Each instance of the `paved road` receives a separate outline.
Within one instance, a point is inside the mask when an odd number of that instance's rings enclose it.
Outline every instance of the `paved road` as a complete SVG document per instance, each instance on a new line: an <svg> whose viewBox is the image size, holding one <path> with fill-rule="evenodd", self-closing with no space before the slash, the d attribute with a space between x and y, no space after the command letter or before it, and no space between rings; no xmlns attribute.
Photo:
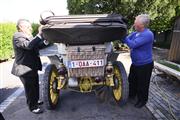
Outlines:
<svg viewBox="0 0 180 120"><path fill-rule="evenodd" d="M10 88L21 87L22 85L19 79L17 79L19 78L11 74L11 70L13 63L14 60L11 60L6 62L0 63L0 88Z"/></svg>
<svg viewBox="0 0 180 120"><path fill-rule="evenodd" d="M30 112L29 111L25 103L25 97L23 92L8 108L4 110L3 114L6 120L58 120L56 119L63 120L154 120L154 118L150 111L145 107L141 109L137 109L133 106L132 102L128 102L125 106L121 107L116 104L112 98L110 93L107 93L109 100L108 100L104 102L100 101L95 95L96 94L92 93L85 94L69 91L62 91L60 95L59 103L56 110L51 110L53 111L46 110L43 105L42 108L44 109L44 113L39 115L36 115ZM126 70L128 70L130 61L129 58L129 54L125 54L123 55L118 57L118 60L122 60L126 67ZM40 78L42 78L42 76L43 72L40 73Z"/></svg>
<svg viewBox="0 0 180 120"><path fill-rule="evenodd" d="M78 93L74 92L66 91L61 94L59 102L60 104L58 105L56 110L52 110L52 111L47 110L42 114L38 115L34 115L34 114L30 112L25 104L25 98L23 94L10 105L3 113L4 117L8 120L58 120L56 119L63 120L152 120L154 119L152 115L146 107L145 107L141 109L137 109L130 103L122 107L117 106L117 105L114 101L110 99L109 101L103 103L99 101L93 93L85 94Z"/></svg>
<svg viewBox="0 0 180 120"><path fill-rule="evenodd" d="M22 85L19 79L13 75L11 74L11 70L13 62L13 60L11 60L6 62L0 63L0 104L3 101L16 90L20 87L22 87Z"/></svg>

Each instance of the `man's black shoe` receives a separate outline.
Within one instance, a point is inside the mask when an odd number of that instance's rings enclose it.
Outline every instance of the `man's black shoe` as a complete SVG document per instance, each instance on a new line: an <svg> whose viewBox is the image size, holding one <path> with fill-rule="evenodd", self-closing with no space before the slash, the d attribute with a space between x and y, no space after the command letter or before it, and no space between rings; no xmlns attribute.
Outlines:
<svg viewBox="0 0 180 120"><path fill-rule="evenodd" d="M138 102L135 104L136 109L137 108L141 108L147 103Z"/></svg>
<svg viewBox="0 0 180 120"><path fill-rule="evenodd" d="M38 107L38 108L33 109L31 112L37 114L43 113L43 110Z"/></svg>
<svg viewBox="0 0 180 120"><path fill-rule="evenodd" d="M39 100L38 103L38 105L42 105L43 103L44 102Z"/></svg>
<svg viewBox="0 0 180 120"><path fill-rule="evenodd" d="M138 106L136 105L140 104L140 101L138 100L135 104L134 106Z"/></svg>
<svg viewBox="0 0 180 120"><path fill-rule="evenodd" d="M129 97L128 100L129 103L134 104L135 104L136 98L137 97Z"/></svg>

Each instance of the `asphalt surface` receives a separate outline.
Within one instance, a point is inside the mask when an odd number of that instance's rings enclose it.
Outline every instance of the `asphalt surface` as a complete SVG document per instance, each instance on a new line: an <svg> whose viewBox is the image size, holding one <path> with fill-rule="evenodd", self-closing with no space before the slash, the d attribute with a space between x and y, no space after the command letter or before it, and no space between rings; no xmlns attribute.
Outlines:
<svg viewBox="0 0 180 120"><path fill-rule="evenodd" d="M41 107L44 109L44 113L42 114L37 115L30 112L29 111L25 103L25 99L24 94L23 94L14 101L3 113L4 116L6 120L58 120L56 119L63 120L153 120L154 118L147 108L145 107L144 107L140 109L135 108L132 103L129 102L129 103L122 107L118 106L111 98L109 101L102 102L92 93L85 94L69 91L64 91L60 96L59 105L58 103L57 109L53 110L46 110L44 106Z"/></svg>
<svg viewBox="0 0 180 120"><path fill-rule="evenodd" d="M16 90L19 88L16 87L14 88L0 88L0 104L8 97Z"/></svg>
<svg viewBox="0 0 180 120"><path fill-rule="evenodd" d="M11 74L11 71L14 59L12 60L10 60L6 62L0 63L0 89L5 88L10 89L18 87L22 87L22 85L18 77L15 76Z"/></svg>
<svg viewBox="0 0 180 120"><path fill-rule="evenodd" d="M31 113L28 109L24 93L23 93L3 111L3 116L4 116L6 120L58 120L109 120L153 120L155 119L149 110L145 107L138 109L134 107L134 103L129 101L125 106L118 106L113 99L110 93L108 92L107 91L108 100L104 101L100 100L93 92L91 93L84 94L65 90L60 93L60 95L59 104L55 110L47 110L44 106L44 105L40 106L43 108L44 112L43 114L39 114L39 115ZM126 70L128 70L130 59L129 61L129 57L128 53L118 57L118 60L122 60L123 64L126 66ZM42 78L43 72L41 72L40 75L40 79ZM10 79L12 78L7 78Z"/></svg>
<svg viewBox="0 0 180 120"><path fill-rule="evenodd" d="M11 74L11 70L13 62L13 60L9 60L11 61L8 61L0 63L0 104L8 97L16 90L20 87L22 87L22 85L18 77L15 77L15 76Z"/></svg>

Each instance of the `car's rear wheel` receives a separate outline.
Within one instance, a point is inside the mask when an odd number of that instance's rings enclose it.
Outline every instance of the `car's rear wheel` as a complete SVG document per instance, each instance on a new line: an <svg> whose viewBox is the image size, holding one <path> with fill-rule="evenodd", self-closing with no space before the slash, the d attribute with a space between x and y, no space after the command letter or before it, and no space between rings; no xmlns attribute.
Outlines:
<svg viewBox="0 0 180 120"><path fill-rule="evenodd" d="M114 75L113 79L114 81L114 86L112 88L112 94L116 102L120 105L124 105L127 101L129 93L129 86L127 76L125 69L123 65L120 61L115 61L114 63L113 61Z"/></svg>

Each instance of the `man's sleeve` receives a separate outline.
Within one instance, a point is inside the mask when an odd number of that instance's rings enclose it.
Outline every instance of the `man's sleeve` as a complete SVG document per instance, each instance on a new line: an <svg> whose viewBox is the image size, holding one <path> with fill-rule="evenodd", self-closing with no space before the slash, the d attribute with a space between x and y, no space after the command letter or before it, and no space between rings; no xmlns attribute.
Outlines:
<svg viewBox="0 0 180 120"><path fill-rule="evenodd" d="M128 46L128 47L132 48L136 48L141 46L149 42L151 42L151 40L152 40L150 36L146 35L140 35L140 36L136 38L133 40L132 40L128 38L127 37L125 42Z"/></svg>
<svg viewBox="0 0 180 120"><path fill-rule="evenodd" d="M133 32L127 36L124 38L123 38L122 42L127 44L126 41L127 43L127 39L132 39L132 38L135 34L135 32Z"/></svg>
<svg viewBox="0 0 180 120"><path fill-rule="evenodd" d="M29 50L32 49L37 45L38 45L38 43L42 40L38 37L37 36L31 39L29 39L25 37L22 35L15 34L17 35L13 35L15 36L13 37L15 45L18 47Z"/></svg>

